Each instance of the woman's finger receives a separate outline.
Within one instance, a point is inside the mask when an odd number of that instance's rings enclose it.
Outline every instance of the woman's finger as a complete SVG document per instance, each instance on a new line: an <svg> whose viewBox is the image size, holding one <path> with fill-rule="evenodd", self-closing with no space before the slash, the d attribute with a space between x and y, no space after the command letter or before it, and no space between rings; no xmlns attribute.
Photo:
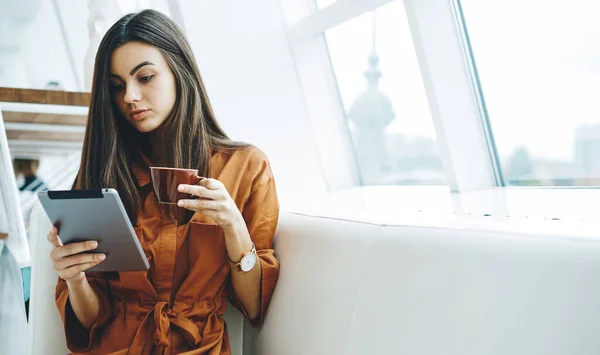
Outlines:
<svg viewBox="0 0 600 355"><path fill-rule="evenodd" d="M220 199L224 197L222 190L213 190L208 188L204 186L196 185L190 185L180 184L178 190L181 192L188 193L197 196L214 200Z"/></svg>
<svg viewBox="0 0 600 355"><path fill-rule="evenodd" d="M62 279L67 280L73 277L78 274L78 273L83 272L92 267L102 262L104 260L100 260L98 261L88 262L86 263L74 265L60 272L59 275Z"/></svg>
<svg viewBox="0 0 600 355"><path fill-rule="evenodd" d="M204 210L222 210L224 207L224 202L221 200L191 200L187 199L185 200L179 200L178 206L191 210L199 211Z"/></svg>
<svg viewBox="0 0 600 355"><path fill-rule="evenodd" d="M63 245L58 235L58 232L56 227L54 225L49 232L47 236L48 241L55 247L59 247Z"/></svg>
<svg viewBox="0 0 600 355"><path fill-rule="evenodd" d="M74 243L59 247L55 248L51 253L51 257L56 260L75 254L95 249L99 244L95 241L88 241L82 242Z"/></svg>
<svg viewBox="0 0 600 355"><path fill-rule="evenodd" d="M209 189L213 190L217 190L225 187L224 186L220 181L210 178L206 178L197 183L199 186L203 186Z"/></svg>
<svg viewBox="0 0 600 355"><path fill-rule="evenodd" d="M105 259L105 255L101 253L88 254L87 252L86 253L74 255L60 259L54 262L54 266L55 270L65 270L75 265L96 262L101 261Z"/></svg>

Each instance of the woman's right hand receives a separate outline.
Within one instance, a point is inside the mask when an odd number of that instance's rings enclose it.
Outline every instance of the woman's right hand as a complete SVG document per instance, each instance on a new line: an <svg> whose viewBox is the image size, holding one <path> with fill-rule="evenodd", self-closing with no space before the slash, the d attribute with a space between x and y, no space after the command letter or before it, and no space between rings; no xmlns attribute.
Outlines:
<svg viewBox="0 0 600 355"><path fill-rule="evenodd" d="M52 227L48 235L47 239L54 247L50 254L50 256L53 262L53 266L60 278L64 280L68 283L75 283L83 281L85 277L84 271L100 263L105 259L105 255L100 253L82 253L97 248L97 241L91 241L81 242L63 245L58 235L58 231L56 227Z"/></svg>

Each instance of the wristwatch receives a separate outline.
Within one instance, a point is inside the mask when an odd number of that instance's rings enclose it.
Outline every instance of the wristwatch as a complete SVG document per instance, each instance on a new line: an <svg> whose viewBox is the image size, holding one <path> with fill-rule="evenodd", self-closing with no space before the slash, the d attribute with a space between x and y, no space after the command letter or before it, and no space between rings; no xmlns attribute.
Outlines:
<svg viewBox="0 0 600 355"><path fill-rule="evenodd" d="M253 269L257 262L258 258L255 247L254 243L252 243L252 247L251 251L245 253L242 257L240 261L236 263L230 259L228 260L234 265L235 265L238 272L248 272Z"/></svg>

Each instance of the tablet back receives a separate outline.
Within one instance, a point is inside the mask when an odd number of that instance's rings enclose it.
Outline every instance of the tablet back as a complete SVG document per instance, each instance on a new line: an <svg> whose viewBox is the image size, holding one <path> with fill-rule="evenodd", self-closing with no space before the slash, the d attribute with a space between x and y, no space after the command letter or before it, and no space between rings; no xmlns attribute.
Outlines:
<svg viewBox="0 0 600 355"><path fill-rule="evenodd" d="M117 191L113 189L101 189L97 190L47 191L38 193L41 203L52 224L59 228L59 236L64 244L93 240L98 241L98 246L93 252L106 253L106 259L101 263L87 270L90 271L132 271L147 270L149 265L139 241L126 213Z"/></svg>

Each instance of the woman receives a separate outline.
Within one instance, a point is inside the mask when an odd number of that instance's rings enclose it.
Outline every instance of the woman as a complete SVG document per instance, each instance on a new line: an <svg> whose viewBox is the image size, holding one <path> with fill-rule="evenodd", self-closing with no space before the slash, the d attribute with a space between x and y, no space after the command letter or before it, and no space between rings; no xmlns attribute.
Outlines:
<svg viewBox="0 0 600 355"><path fill-rule="evenodd" d="M80 252L92 250L98 245L93 241L62 246L56 227L47 235L54 248L51 254L59 279L56 291L56 302L64 322L68 346L74 352L133 354L229 354L230 350L223 315L229 300L255 325L260 324L275 287L279 266L271 248L279 211L274 181L267 158L257 148L229 140L216 121L189 45L175 23L159 12L146 10L122 18L110 28L100 44L95 64L92 98L80 169L75 185L78 189L112 187L118 190L151 266L148 272L83 273L104 259L104 254ZM161 166L199 169L199 175L207 177L197 185L180 185L180 190L198 198L179 201L180 210L193 212L190 223L178 223L174 212L159 205L150 183L149 166ZM248 255L259 257L253 268L244 270L239 267L241 258Z"/></svg>

